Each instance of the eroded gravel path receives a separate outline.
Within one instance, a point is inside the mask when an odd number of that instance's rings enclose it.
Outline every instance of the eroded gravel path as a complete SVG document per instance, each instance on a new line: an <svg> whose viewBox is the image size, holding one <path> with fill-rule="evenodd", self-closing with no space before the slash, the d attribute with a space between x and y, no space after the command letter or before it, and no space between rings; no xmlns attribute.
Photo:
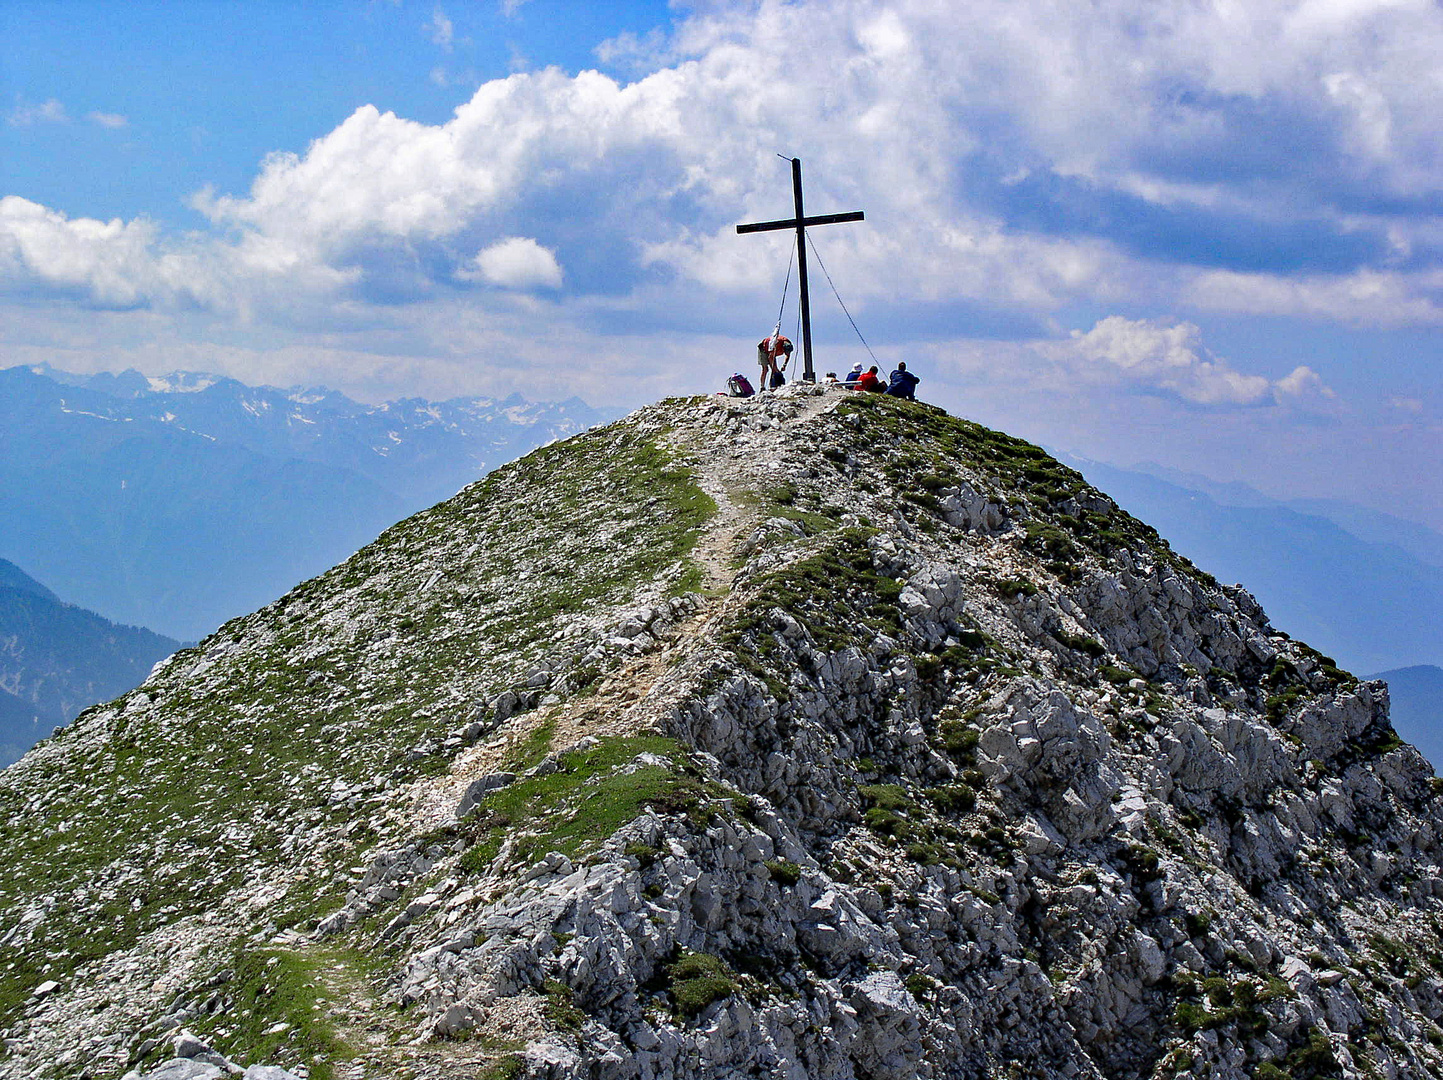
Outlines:
<svg viewBox="0 0 1443 1080"><path fill-rule="evenodd" d="M432 828L450 819L470 783L512 760L541 727L552 726L551 749L562 750L587 737L606 738L628 736L655 729L657 720L686 684L684 658L696 651L697 640L726 608L738 563L738 550L766 516L758 494L789 480L776 449L787 440L785 429L808 421L841 402L848 391L816 389L798 385L750 399L718 399L698 426L675 430L662 444L695 467L695 483L716 502L717 510L704 527L689 557L704 572L700 609L672 626L661 649L632 658L602 679L591 694L543 707L513 718L491 738L460 754L446 775L420 782L414 791L407 814L423 828Z"/></svg>

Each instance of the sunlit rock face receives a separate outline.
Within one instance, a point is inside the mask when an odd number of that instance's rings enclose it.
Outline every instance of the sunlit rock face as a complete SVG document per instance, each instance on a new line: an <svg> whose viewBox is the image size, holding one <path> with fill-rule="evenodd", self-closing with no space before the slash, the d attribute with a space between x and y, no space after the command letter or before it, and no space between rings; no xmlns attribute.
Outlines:
<svg viewBox="0 0 1443 1080"><path fill-rule="evenodd" d="M1443 1076L1440 814L1430 768L1388 725L1386 693L1277 631L1245 590L1213 581L1041 449L915 403L797 386L749 400L670 400L531 455L389 530L351 559L168 661L138 690L92 711L2 775L0 935L5 1076L182 1077L251 1070L252 1077L830 1078Z"/></svg>

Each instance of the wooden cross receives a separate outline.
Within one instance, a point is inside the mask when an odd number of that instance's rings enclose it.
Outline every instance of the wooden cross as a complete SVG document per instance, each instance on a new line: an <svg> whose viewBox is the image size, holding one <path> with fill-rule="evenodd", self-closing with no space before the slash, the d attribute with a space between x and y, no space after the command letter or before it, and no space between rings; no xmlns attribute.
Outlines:
<svg viewBox="0 0 1443 1080"><path fill-rule="evenodd" d="M803 340L804 380L811 383L816 381L812 357L809 293L808 287L805 228L809 226L864 220L864 213L859 211L809 217L804 217L800 159L791 158L795 215L792 219L737 225L738 234L779 230L789 228L795 228L798 258L801 319Z"/></svg>

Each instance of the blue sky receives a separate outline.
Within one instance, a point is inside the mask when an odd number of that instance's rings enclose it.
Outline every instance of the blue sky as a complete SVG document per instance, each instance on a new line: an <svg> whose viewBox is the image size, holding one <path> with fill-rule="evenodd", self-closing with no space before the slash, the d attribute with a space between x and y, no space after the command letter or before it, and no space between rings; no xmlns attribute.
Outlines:
<svg viewBox="0 0 1443 1080"><path fill-rule="evenodd" d="M326 384L363 398L520 393L622 405L717 388L774 320L788 258L781 234L736 237L733 224L789 212L786 152L803 158L810 211L866 209L867 222L814 230L818 251L881 364L909 359L927 396L952 410L1076 453L1125 465L1146 460L1253 485L1275 496L1338 495L1443 528L1443 400L1438 373L1443 300L1443 10L1429 0L1061 5L1049 0L657 4L511 3L5 3L0 15L0 360L80 370L198 368L274 384ZM872 360L815 274L814 309L821 371Z"/></svg>

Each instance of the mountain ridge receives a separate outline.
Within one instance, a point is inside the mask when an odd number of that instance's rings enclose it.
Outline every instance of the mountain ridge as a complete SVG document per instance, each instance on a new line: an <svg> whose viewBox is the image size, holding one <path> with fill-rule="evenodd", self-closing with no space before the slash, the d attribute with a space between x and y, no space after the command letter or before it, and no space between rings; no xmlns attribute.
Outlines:
<svg viewBox="0 0 1443 1080"><path fill-rule="evenodd" d="M528 456L389 530L350 559L167 661L138 689L85 715L0 777L0 1009L7 1076L155 1072L184 1028L228 1058L333 1076L895 1076L1270 1077L1319 1073L1443 1076L1438 793L1425 763L1388 725L1386 687L1358 680L1273 627L1246 590L1218 584L1042 450L926 406L804 385L745 402L705 398L665 402Z"/></svg>
<svg viewBox="0 0 1443 1080"><path fill-rule="evenodd" d="M38 596L44 599L59 602L59 597L48 588L8 560L0 559L0 588L6 588Z"/></svg>
<svg viewBox="0 0 1443 1080"><path fill-rule="evenodd" d="M116 625L93 612L65 603L42 584L9 561L0 559L0 768L18 759L42 736L71 720L82 709L140 684L156 662L173 652L181 643L142 628Z"/></svg>
<svg viewBox="0 0 1443 1080"><path fill-rule="evenodd" d="M1352 532L1336 519L1350 515L1324 515L1304 499L1283 504L1260 495L1250 500L1233 490L1231 503L1216 500L1213 493L1220 485L1208 485L1208 490L1192 490L1153 472L1142 472L1061 456L1127 507L1155 525L1175 546L1221 578L1249 583L1279 625L1357 670L1372 671L1443 660L1443 636L1435 614L1443 604L1443 568L1422 560L1410 550L1361 528ZM1382 536L1397 531L1388 525Z"/></svg>

